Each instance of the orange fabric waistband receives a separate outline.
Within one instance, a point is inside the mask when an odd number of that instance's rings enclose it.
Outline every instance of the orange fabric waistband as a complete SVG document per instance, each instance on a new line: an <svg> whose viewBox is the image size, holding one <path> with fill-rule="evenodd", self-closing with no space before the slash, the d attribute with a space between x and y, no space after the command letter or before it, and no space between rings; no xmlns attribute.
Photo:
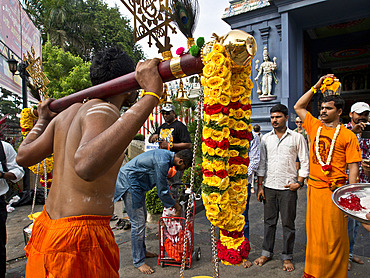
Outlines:
<svg viewBox="0 0 370 278"><path fill-rule="evenodd" d="M345 177L341 178L333 179L326 181L319 178L314 177L311 175L310 174L308 179L309 181L309 185L314 187L317 188L330 188L332 191L341 186L345 184L347 179Z"/></svg>
<svg viewBox="0 0 370 278"><path fill-rule="evenodd" d="M89 226L110 226L110 222L111 216L88 215L74 216L61 218L56 220L51 219L44 206L42 212L37 219L37 221L40 221L43 225L49 229L64 229L72 227Z"/></svg>

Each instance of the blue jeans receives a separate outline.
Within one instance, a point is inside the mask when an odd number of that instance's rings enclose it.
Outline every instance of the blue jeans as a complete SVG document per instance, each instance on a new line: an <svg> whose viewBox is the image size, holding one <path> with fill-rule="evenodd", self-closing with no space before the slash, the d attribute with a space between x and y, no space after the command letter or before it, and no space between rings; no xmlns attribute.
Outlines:
<svg viewBox="0 0 370 278"><path fill-rule="evenodd" d="M349 217L348 220L348 231L350 247L349 256L349 261L351 262L353 258L353 251L356 238L360 224L360 222L354 219Z"/></svg>
<svg viewBox="0 0 370 278"><path fill-rule="evenodd" d="M243 214L245 218L244 235L248 240L249 242L249 219L248 214L249 208L249 204L251 193L251 184L248 184L248 191L247 189L248 194L246 208Z"/></svg>
<svg viewBox="0 0 370 278"><path fill-rule="evenodd" d="M131 249L132 253L133 263L135 267L139 267L145 263L146 246L145 243L145 230L147 217L147 213L145 201L144 197L143 200L142 207L137 209L133 209L132 196L128 189L124 194L123 197L124 204L131 223Z"/></svg>

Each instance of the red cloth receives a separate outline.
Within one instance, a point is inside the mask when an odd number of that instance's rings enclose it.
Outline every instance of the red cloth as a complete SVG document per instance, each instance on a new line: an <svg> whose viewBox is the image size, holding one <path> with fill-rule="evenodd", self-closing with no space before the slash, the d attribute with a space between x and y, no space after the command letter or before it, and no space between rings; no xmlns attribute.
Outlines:
<svg viewBox="0 0 370 278"><path fill-rule="evenodd" d="M25 249L27 257L26 277L72 277L76 278L89 277L119 277L119 250L110 227L110 220L111 216L81 216L69 217L53 220L51 220L44 207L43 211L34 223L30 240Z"/></svg>

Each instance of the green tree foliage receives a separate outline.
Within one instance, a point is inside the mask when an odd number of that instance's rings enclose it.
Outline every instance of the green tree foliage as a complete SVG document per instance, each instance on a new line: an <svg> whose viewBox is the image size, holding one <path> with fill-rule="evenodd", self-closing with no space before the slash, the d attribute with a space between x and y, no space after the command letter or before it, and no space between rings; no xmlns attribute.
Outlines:
<svg viewBox="0 0 370 278"><path fill-rule="evenodd" d="M46 42L43 48L43 69L50 82L48 86L49 90L48 94L52 97L59 98L76 92L91 86L90 75L90 62L85 62L82 58L73 55L69 52L65 52L60 48L56 46L52 46L50 42Z"/></svg>
<svg viewBox="0 0 370 278"><path fill-rule="evenodd" d="M9 91L4 88L1 88L0 96L0 118L8 114L7 119L7 125L11 124L9 125L19 126L19 120L20 120L19 116L21 111L20 107L22 103L22 102L21 98L17 95L13 94ZM10 98L7 97L12 97Z"/></svg>
<svg viewBox="0 0 370 278"><path fill-rule="evenodd" d="M81 57L86 61L91 60L95 53L105 47L117 45L127 52L133 59L136 62L145 57L140 46L135 44L133 30L129 24L129 20L121 15L117 7L110 8L103 0L25 0L25 6L27 11L34 21L37 27L41 30L44 41L50 41L52 45L58 45L64 50Z"/></svg>

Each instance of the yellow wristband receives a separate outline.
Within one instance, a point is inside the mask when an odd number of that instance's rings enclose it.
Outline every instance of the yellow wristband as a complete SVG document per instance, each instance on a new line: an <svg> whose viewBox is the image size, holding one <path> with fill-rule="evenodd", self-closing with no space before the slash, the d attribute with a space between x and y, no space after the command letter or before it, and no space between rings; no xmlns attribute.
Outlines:
<svg viewBox="0 0 370 278"><path fill-rule="evenodd" d="M317 89L316 88L315 89L313 85L311 89L315 95L317 93Z"/></svg>
<svg viewBox="0 0 370 278"><path fill-rule="evenodd" d="M141 96L142 97L146 95L150 95L156 97L158 100L159 102L161 100L159 96L156 94L152 92L145 92L145 90L143 90Z"/></svg>

